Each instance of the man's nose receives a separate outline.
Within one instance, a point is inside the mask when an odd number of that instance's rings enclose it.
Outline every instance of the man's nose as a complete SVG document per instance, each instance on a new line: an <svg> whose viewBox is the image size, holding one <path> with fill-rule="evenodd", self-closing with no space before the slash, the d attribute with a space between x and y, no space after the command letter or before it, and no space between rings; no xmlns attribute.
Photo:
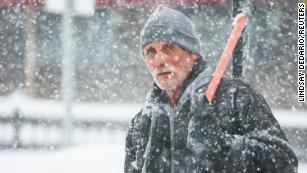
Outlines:
<svg viewBox="0 0 307 173"><path fill-rule="evenodd" d="M165 64L166 56L165 58L166 55L162 52L157 52L157 54L155 56L154 61L154 65L160 67L158 66L163 66Z"/></svg>

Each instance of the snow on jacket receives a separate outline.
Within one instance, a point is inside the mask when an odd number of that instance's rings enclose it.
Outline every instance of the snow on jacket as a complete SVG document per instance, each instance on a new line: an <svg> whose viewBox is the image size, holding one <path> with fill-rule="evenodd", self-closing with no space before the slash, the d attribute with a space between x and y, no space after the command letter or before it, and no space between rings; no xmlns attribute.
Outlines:
<svg viewBox="0 0 307 173"><path fill-rule="evenodd" d="M221 173L252 173L256 172L267 173L290 173L297 172L298 161L294 153L288 144L286 137L272 113L268 105L262 96L253 90L250 86L239 79L222 79L213 101L210 105L204 98L204 93L210 79L210 74L209 70L204 70L204 63L200 59L197 66L196 65L184 85L184 90L175 108L171 108L168 103L166 93L160 89L155 85L147 95L146 102L142 110L131 121L126 139L125 173Z"/></svg>

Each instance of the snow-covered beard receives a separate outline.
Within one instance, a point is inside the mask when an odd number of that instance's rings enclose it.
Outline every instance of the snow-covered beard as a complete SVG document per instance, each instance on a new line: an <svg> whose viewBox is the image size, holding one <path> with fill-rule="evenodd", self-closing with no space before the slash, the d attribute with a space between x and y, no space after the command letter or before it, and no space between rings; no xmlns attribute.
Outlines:
<svg viewBox="0 0 307 173"><path fill-rule="evenodd" d="M169 65L167 65L167 66L159 68L154 69L152 72L153 76L157 76L163 73L169 73L174 74L176 72L174 67Z"/></svg>

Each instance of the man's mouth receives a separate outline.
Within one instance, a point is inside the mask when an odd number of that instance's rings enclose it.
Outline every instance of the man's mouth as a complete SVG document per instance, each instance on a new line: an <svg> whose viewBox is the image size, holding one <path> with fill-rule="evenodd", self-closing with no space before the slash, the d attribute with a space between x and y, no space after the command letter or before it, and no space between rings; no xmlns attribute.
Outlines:
<svg viewBox="0 0 307 173"><path fill-rule="evenodd" d="M167 75L173 73L170 71L166 72L164 72L157 74L157 76L162 75Z"/></svg>
<svg viewBox="0 0 307 173"><path fill-rule="evenodd" d="M153 71L154 75L157 76L166 75L170 75L174 74L175 70L173 69L175 68L169 67L165 68L158 68Z"/></svg>

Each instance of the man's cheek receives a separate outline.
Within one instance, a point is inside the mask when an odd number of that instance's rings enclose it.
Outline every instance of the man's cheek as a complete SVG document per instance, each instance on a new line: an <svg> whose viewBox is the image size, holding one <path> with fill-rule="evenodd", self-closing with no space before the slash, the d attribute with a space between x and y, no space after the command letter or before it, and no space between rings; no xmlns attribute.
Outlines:
<svg viewBox="0 0 307 173"><path fill-rule="evenodd" d="M152 73L154 71L155 67L153 64L148 64L148 66L147 66L149 71Z"/></svg>
<svg viewBox="0 0 307 173"><path fill-rule="evenodd" d="M170 57L168 58L167 59L166 64L172 65L173 66L177 66L178 64L178 60L179 62L178 58L174 58Z"/></svg>

